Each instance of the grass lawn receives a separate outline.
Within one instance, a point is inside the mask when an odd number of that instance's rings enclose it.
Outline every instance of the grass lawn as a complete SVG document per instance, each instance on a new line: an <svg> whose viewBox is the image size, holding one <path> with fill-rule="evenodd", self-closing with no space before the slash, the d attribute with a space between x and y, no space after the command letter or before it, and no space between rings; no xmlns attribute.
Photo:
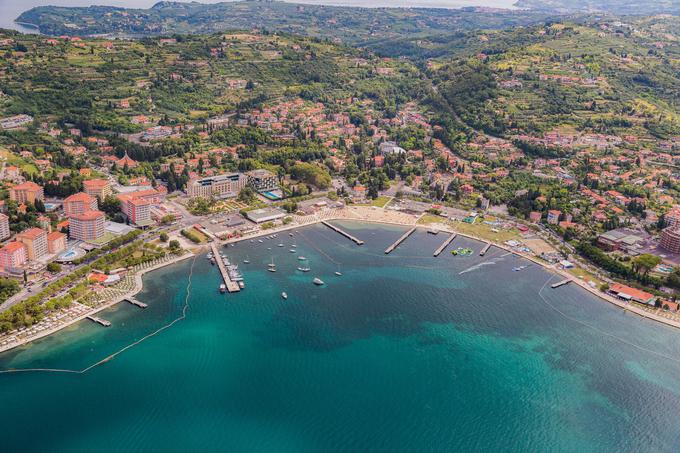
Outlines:
<svg viewBox="0 0 680 453"><path fill-rule="evenodd" d="M417 222L417 224L421 224L442 223L446 223L449 221L444 217L443 217L431 214L424 214Z"/></svg>
<svg viewBox="0 0 680 453"><path fill-rule="evenodd" d="M498 232L492 231L493 227L487 224L482 223L478 220L474 224L470 224L463 222L456 222L451 224L455 230L461 233L472 235L492 242L503 243L509 240L520 240L522 239L515 228L508 230L502 229L498 229Z"/></svg>

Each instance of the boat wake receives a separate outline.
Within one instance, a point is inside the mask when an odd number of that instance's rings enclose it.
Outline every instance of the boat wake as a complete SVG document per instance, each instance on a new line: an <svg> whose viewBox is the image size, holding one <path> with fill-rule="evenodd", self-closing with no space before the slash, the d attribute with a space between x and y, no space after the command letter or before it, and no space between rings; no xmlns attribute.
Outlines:
<svg viewBox="0 0 680 453"><path fill-rule="evenodd" d="M489 260L475 265L460 272L459 271L459 275L465 274L483 268L484 266L493 265L497 264L501 259L503 257L499 257L501 258Z"/></svg>

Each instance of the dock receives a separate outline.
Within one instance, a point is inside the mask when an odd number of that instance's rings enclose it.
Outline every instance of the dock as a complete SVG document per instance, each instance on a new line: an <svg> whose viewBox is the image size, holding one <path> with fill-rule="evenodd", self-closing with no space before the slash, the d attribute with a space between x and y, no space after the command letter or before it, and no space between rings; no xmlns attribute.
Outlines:
<svg viewBox="0 0 680 453"><path fill-rule="evenodd" d="M231 293L240 291L240 288L237 282L232 281L222 260L220 257L219 251L215 242L211 243L212 252L227 289L227 291Z"/></svg>
<svg viewBox="0 0 680 453"><path fill-rule="evenodd" d="M484 248L480 251L479 256L484 256L488 251L492 245L490 242L486 244Z"/></svg>
<svg viewBox="0 0 680 453"><path fill-rule="evenodd" d="M448 245L455 239L457 235L456 233L452 233L440 246L433 254L434 257L436 257L443 252Z"/></svg>
<svg viewBox="0 0 680 453"><path fill-rule="evenodd" d="M108 321L102 318L101 318L94 316L87 316L87 320L88 319L105 327L109 327L111 326L111 322Z"/></svg>
<svg viewBox="0 0 680 453"><path fill-rule="evenodd" d="M387 254L391 253L394 250L406 239L416 230L416 227L414 227L405 233L391 245L386 249L384 253Z"/></svg>
<svg viewBox="0 0 680 453"><path fill-rule="evenodd" d="M321 223L340 234L346 237L354 242L358 245L363 245L364 243L365 242L355 237L342 229L331 224L326 221L322 221Z"/></svg>
<svg viewBox="0 0 680 453"><path fill-rule="evenodd" d="M571 282L573 280L569 279L566 279L551 285L551 288L555 289L567 284Z"/></svg>
<svg viewBox="0 0 680 453"><path fill-rule="evenodd" d="M124 299L124 300L131 304L143 309L144 309L148 307L148 304L142 302L137 300L137 299L131 297L129 298Z"/></svg>

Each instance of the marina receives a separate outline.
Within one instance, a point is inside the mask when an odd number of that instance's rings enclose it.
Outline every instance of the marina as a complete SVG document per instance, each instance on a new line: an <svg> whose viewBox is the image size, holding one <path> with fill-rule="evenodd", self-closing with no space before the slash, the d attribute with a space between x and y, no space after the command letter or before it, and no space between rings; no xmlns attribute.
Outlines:
<svg viewBox="0 0 680 453"><path fill-rule="evenodd" d="M571 282L573 280L569 279L565 279L563 280L558 282L551 285L551 288L554 289L558 288L567 284Z"/></svg>
<svg viewBox="0 0 680 453"><path fill-rule="evenodd" d="M416 227L413 227L405 233L391 245L384 251L385 255L390 253L394 250L405 240L416 230Z"/></svg>
<svg viewBox="0 0 680 453"><path fill-rule="evenodd" d="M87 320L88 319L105 327L110 327L112 323L102 318L95 316L87 316Z"/></svg>
<svg viewBox="0 0 680 453"><path fill-rule="evenodd" d="M321 223L326 226L344 236L348 238L354 242L358 245L363 245L364 243L365 242L361 240L352 235L338 227L335 226L331 224L326 221L322 221Z"/></svg>
<svg viewBox="0 0 680 453"><path fill-rule="evenodd" d="M440 255L452 241L456 238L457 234L452 232L449 236L440 246L433 254L434 258Z"/></svg>
<svg viewBox="0 0 680 453"><path fill-rule="evenodd" d="M211 245L212 253L218 266L220 272L224 281L226 288L229 293L238 292L242 289L236 281L233 281L222 259L219 259L220 255L216 243L212 241Z"/></svg>

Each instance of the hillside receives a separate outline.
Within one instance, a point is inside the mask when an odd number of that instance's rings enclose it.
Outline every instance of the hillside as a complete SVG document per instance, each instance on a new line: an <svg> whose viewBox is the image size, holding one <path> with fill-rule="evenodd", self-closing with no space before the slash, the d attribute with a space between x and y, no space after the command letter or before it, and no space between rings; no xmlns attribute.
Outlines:
<svg viewBox="0 0 680 453"><path fill-rule="evenodd" d="M48 6L34 8L21 14L17 21L38 25L43 34L54 35L79 35L111 34L143 36L164 35L176 33L211 33L225 30L258 28L341 40L348 43L357 43L408 36L422 36L430 34L484 28L498 28L533 23L546 15L522 11L507 11L469 8L458 10L434 8L361 8L311 5L298 5L293 3L248 1L212 4L160 2L149 9L128 9L104 6L80 7L58 7Z"/></svg>
<svg viewBox="0 0 680 453"><path fill-rule="evenodd" d="M332 101L352 96L371 97L381 109L393 109L396 97L408 91L414 80L415 67L406 62L385 62L354 49L307 38L240 33L236 34L185 37L180 39L131 41L94 39L54 40L28 35L7 35L15 41L2 47L0 82L4 95L0 100L0 116L23 114L75 123L86 130L95 129L129 133L140 131L143 127L136 118L141 115L166 122L197 120L287 97L299 96L312 101ZM376 72L378 67L389 68L393 73L381 75Z"/></svg>
<svg viewBox="0 0 680 453"><path fill-rule="evenodd" d="M674 18L650 18L628 23L616 21L598 21L584 24L566 23L509 31L489 32L468 37L474 51L430 61L429 75L468 125L495 135L543 134L556 128L566 127L609 134L632 134L645 137L666 138L680 133L679 70L678 20Z"/></svg>
<svg viewBox="0 0 680 453"><path fill-rule="evenodd" d="M516 7L555 12L582 13L607 12L612 14L627 15L680 14L680 2L673 0L649 0L642 2L635 0L517 0Z"/></svg>

